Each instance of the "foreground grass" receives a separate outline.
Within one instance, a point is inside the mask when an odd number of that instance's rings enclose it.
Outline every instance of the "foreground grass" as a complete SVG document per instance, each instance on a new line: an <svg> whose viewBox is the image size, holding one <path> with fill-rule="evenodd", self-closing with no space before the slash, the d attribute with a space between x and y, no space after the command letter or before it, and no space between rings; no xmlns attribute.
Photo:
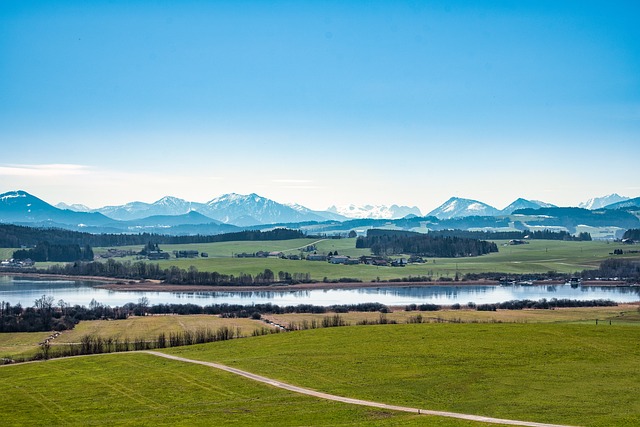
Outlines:
<svg viewBox="0 0 640 427"><path fill-rule="evenodd" d="M0 367L0 391L6 404L0 405L0 418L3 426L16 426L159 425L175 425L300 426L326 426L355 425L380 426L407 425L411 426L476 427L484 424L394 412L331 402L299 395L258 383L207 367L172 361L145 354L128 353L54 360L46 362Z"/></svg>
<svg viewBox="0 0 640 427"><path fill-rule="evenodd" d="M587 426L640 425L639 379L640 375L640 329L634 326L555 324L418 324L345 327L306 331L166 350L170 353L196 359L220 362L281 380L335 394L403 405L497 417Z"/></svg>

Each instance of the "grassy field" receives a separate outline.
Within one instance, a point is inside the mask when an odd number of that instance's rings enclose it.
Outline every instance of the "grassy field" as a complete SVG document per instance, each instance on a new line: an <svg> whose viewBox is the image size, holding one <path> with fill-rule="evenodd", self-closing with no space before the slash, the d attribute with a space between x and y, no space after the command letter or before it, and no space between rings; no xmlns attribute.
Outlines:
<svg viewBox="0 0 640 427"><path fill-rule="evenodd" d="M281 380L335 394L396 404L506 418L589 426L640 426L640 402L637 398L640 388L640 348L638 344L640 329L634 326L561 324L431 324L362 326L321 329L165 350L185 357L220 362Z"/></svg>
<svg viewBox="0 0 640 427"><path fill-rule="evenodd" d="M298 239L287 241L265 242L232 242L185 245L161 245L163 251L185 250L190 249L208 253L210 258L182 259L172 259L158 262L164 269L174 265L187 269L192 265L201 271L216 271L227 274L256 274L268 268L275 272L282 271L293 273L309 273L314 280L321 280L325 277L332 279L344 277L358 278L365 281L391 279L401 277L416 276L447 277L452 278L457 274L488 272L521 273L545 273L549 271L568 273L596 268L601 261L610 257L614 249L623 247L618 244L601 241L581 242L534 240L525 245L512 246L503 241L497 241L499 252L478 257L460 258L431 258L424 264L415 264L402 268L368 266L370 265L333 265L326 262L255 258L232 258L232 253L264 251L284 251L289 254L300 254L299 248L315 242L309 239ZM331 239L316 242L319 254L337 251L341 254L356 257L369 254L368 249L355 249L355 239ZM621 257L629 259L640 259L640 254L628 254ZM140 250L140 247L129 247L134 250ZM95 253L99 253L105 249L97 249Z"/></svg>
<svg viewBox="0 0 640 427"><path fill-rule="evenodd" d="M250 336L254 330L273 327L259 320L232 318L222 318L212 315L172 316L157 316L133 317L123 320L107 320L81 321L73 330L63 331L61 335L51 342L52 346L62 345L80 342L82 337L88 335L100 337L104 339L112 338L120 341L140 339L147 341L157 339L159 334L163 333L167 336L172 333L187 331L194 331L208 328L214 331L221 327L227 327L245 336ZM40 348L38 344L52 333L46 332L38 332L36 333L0 333L0 357L18 358L23 357L29 357L39 352Z"/></svg>
<svg viewBox="0 0 640 427"><path fill-rule="evenodd" d="M417 316L421 316L423 322L498 323L584 323L595 324L596 319L606 324L610 321L616 325L634 325L640 327L640 313L637 305L630 304L613 307L573 308L550 310L498 310L494 312L470 310L444 310L429 312L399 310L383 314L376 312L357 312L341 313L340 316L352 326L364 321L375 322L384 319L389 322L407 323ZM271 314L262 316L276 323L289 327L293 323L299 325L306 320L309 324L314 320L320 323L327 314L308 314Z"/></svg>
<svg viewBox="0 0 640 427"><path fill-rule="evenodd" d="M3 426L25 426L149 425L207 426L216 425L243 426L329 426L352 425L385 426L407 425L411 426L476 427L484 424L392 412L314 399L264 385L207 367L166 360L150 355L130 353L54 360L47 362L0 367L0 392L5 403L0 406L0 418Z"/></svg>
<svg viewBox="0 0 640 427"><path fill-rule="evenodd" d="M210 328L208 329L215 330L221 327L227 327L235 331L239 331L241 335L250 336L254 330L262 328L271 328L268 324L257 320L234 318L223 318L213 315L190 315L184 316L172 315L162 316L131 317L124 320L101 320L80 322L73 330L63 332L55 341L56 344L73 343L80 342L81 337L88 335L99 336L103 338L112 338L120 340L141 338L145 340L155 340L161 332L166 334Z"/></svg>
<svg viewBox="0 0 640 427"><path fill-rule="evenodd" d="M42 342L46 338L52 334L49 332L34 332L32 333L0 333L0 358L6 357L10 358L21 357L28 357L33 355L39 351L39 347L38 343Z"/></svg>
<svg viewBox="0 0 640 427"><path fill-rule="evenodd" d="M376 312L352 312L339 314L347 323L354 326L363 322L376 322L383 318L390 322L407 323L417 316L421 316L423 322L488 323L572 323L595 324L596 319L603 324L640 326L640 312L636 303L614 307L573 308L550 310L500 310L493 312L469 310L442 310L434 312L406 311L400 309L384 314ZM65 331L52 342L52 346L62 345L80 342L83 336L90 335L106 339L111 338L122 342L127 339L155 340L162 333L168 334L209 328L214 331L221 327L227 327L245 336L251 336L253 330L273 327L261 320L234 318L222 318L213 315L161 316L131 317L124 320L106 320L82 321L72 330ZM32 356L40 351L39 343L49 336L50 332L0 334L0 357L16 358ZM263 314L263 318L284 326L301 325L306 321L309 325L313 320L320 324L324 317L333 314Z"/></svg>

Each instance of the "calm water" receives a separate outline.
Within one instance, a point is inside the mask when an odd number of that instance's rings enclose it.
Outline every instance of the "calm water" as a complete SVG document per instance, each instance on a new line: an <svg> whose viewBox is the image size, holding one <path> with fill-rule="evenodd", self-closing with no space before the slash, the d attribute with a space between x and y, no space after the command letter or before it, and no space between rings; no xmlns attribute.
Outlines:
<svg viewBox="0 0 640 427"><path fill-rule="evenodd" d="M279 305L311 304L325 306L336 304L351 304L369 302L377 302L388 305L399 305L431 303L442 305L474 303L495 303L511 300L564 298L580 300L609 299L618 302L629 302L640 301L640 287L583 287L573 288L569 285L541 286L438 286L420 287L349 289L341 290L317 290L282 292L262 291L256 292L133 292L111 291L92 287L94 283L90 282L63 280L41 280L0 276L0 300L14 304L20 303L24 306L32 306L35 300L43 295L52 295L56 302L61 299L70 304L89 305L92 299L105 305L120 306L129 302L137 302L140 297L147 297L151 304L170 303L190 303L200 305L222 303L239 304L266 303L270 302Z"/></svg>

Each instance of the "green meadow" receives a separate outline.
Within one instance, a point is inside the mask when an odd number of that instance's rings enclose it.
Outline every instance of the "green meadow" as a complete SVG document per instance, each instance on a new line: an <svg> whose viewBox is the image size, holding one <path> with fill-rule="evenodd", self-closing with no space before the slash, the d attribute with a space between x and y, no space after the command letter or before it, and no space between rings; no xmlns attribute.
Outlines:
<svg viewBox="0 0 640 427"><path fill-rule="evenodd" d="M312 330L166 350L166 352L194 359L219 362L280 380L334 394L394 404L504 418L588 426L640 426L640 363L640 329L635 326L560 324L459 324L431 323L427 324L359 326Z"/></svg>
<svg viewBox="0 0 640 427"><path fill-rule="evenodd" d="M375 426L405 426L476 427L488 425L459 420L382 410L322 400L289 392L208 367L163 359L156 356L137 353L116 354L59 359L42 362L0 367L0 391L4 402L0 407L0 417L3 426L100 426L104 425L169 426L345 426L352 425Z"/></svg>

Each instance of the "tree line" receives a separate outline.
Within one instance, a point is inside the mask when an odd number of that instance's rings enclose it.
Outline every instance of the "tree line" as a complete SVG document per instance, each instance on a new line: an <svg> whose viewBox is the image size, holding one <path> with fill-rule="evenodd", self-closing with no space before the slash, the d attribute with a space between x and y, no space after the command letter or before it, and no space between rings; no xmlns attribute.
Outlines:
<svg viewBox="0 0 640 427"><path fill-rule="evenodd" d="M498 248L495 243L482 240L452 236L433 236L429 234L423 234L408 232L391 232L387 230L378 230L372 229L367 231L367 235L358 237L356 241L356 248L370 248L374 255L383 256L397 254L407 254L431 257L460 257L477 256L493 252L498 252Z"/></svg>
<svg viewBox="0 0 640 427"><path fill-rule="evenodd" d="M77 244L52 244L47 241L37 243L34 249L21 249L13 252L13 258L19 260L31 259L36 262L71 262L81 260L93 260L94 253L90 245L81 246Z"/></svg>
<svg viewBox="0 0 640 427"><path fill-rule="evenodd" d="M55 302L53 296L43 296L35 300L33 307L24 307L20 304L13 305L3 301L0 305L0 332L26 332L61 331L71 329L81 320L113 319L124 319L134 312L135 305L132 304L114 308L100 304L94 301L88 307L79 305L70 305L61 300Z"/></svg>
<svg viewBox="0 0 640 427"><path fill-rule="evenodd" d="M609 258L600 263L599 268L594 270L585 270L580 274L584 278L618 278L630 282L636 282L640 281L640 262L636 261L617 258Z"/></svg>
<svg viewBox="0 0 640 427"><path fill-rule="evenodd" d="M623 238L624 239L630 239L636 241L640 241L640 229L629 229L624 233Z"/></svg>
<svg viewBox="0 0 640 427"><path fill-rule="evenodd" d="M132 315L140 316L165 314L188 315L199 314L216 315L227 318L248 318L259 319L265 314L305 313L322 314L331 312L336 313L346 313L351 311L366 312L389 312L389 307L379 303L369 303L334 305L326 307L309 304L301 304L294 306L280 306L272 303L246 305L236 304L212 304L204 306L193 304L165 304L149 305L147 298L140 298L137 303L129 302L120 307L111 307L92 300L88 307L80 305L71 305L61 300L55 302L52 296L44 295L34 301L33 307L24 307L20 304L13 305L3 301L0 305L0 332L27 332L60 331L71 329L80 321L106 319L114 320L119 319L125 319Z"/></svg>
<svg viewBox="0 0 640 427"><path fill-rule="evenodd" d="M144 245L151 241L160 244L175 244L208 243L232 241L255 241L288 240L306 237L301 231L284 228L279 228L268 231L250 230L214 235L199 235L173 236L151 233L129 234L94 234L54 228L42 228L5 224L0 224L0 247L17 248L24 246L32 247L45 240L52 244L61 245L77 244L82 247L88 246L99 247Z"/></svg>
<svg viewBox="0 0 640 427"><path fill-rule="evenodd" d="M434 236L455 237L489 240L512 240L516 239L547 240L580 241L591 241L592 238L589 232L582 232L575 236L566 231L539 230L531 231L527 230L519 231L501 231L497 232L485 231L472 231L455 229L457 230L448 230L430 231L429 234Z"/></svg>

